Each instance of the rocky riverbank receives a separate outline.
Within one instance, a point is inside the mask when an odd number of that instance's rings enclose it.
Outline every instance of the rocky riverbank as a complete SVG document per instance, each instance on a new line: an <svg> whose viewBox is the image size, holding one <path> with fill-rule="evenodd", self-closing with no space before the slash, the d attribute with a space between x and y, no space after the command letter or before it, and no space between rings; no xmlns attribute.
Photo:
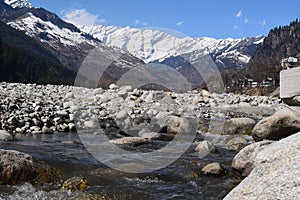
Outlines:
<svg viewBox="0 0 300 200"><path fill-rule="evenodd" d="M68 86L42 85L9 83L0 83L1 96L0 103L0 112L1 116L0 123L0 129L6 130L14 134L37 134L41 133L50 134L56 132L70 132L75 131L76 127L87 128L87 129L98 127L98 121L103 129L107 129L113 127L121 127L126 128L139 124L148 123L152 118L161 119L173 115L195 119L208 118L252 117L258 119L273 114L280 104L280 100L275 98L228 94L211 94L206 91L200 93L196 91L182 94L159 91L146 91L134 89L130 86L119 87L115 85L111 85L109 90L80 88Z"/></svg>
<svg viewBox="0 0 300 200"><path fill-rule="evenodd" d="M195 137L184 159L193 159L189 161L193 171L193 176L184 174L185 179L195 180L199 175L210 176L229 177L237 173L244 177L254 172L259 163L256 159L264 149L270 145L270 152L274 152L271 147L274 142L269 140L279 140L300 131L299 118L296 113L298 108L288 107L280 99L263 96L252 96L229 94L212 94L207 91L193 91L181 94L177 93L160 91L148 91L135 89L130 86L121 86L111 85L107 91L100 88L92 89L68 86L43 85L8 83L0 83L1 94L0 105L0 141L10 141L25 136L64 133L90 133L95 136L103 134L109 135L110 143L123 146L132 150L137 149L142 152L146 150L160 148L164 146L178 134L191 132ZM239 152L234 159L231 167L227 166L228 161L220 161L213 159L217 154L228 152ZM238 200L238 192L240 185L226 198L236 197ZM207 156L212 158L211 162L197 163L202 159L206 160ZM15 177L16 182L28 180ZM39 175L34 171L35 179L39 180ZM295 140L299 139L297 135L292 136ZM20 175L25 168L17 171ZM77 144L69 141L65 144ZM290 162L293 167L295 162ZM193 157L197 154L197 160ZM292 185L293 189L298 186ZM131 167L130 162L127 167ZM31 175L26 178L31 179Z"/></svg>

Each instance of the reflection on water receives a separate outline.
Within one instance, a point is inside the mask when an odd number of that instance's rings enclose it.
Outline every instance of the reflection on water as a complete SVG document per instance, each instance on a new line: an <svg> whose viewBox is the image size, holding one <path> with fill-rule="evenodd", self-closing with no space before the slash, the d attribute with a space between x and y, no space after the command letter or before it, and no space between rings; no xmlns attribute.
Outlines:
<svg viewBox="0 0 300 200"><path fill-rule="evenodd" d="M66 191L60 190L61 182L49 185L39 186L34 186L28 183L18 186L0 186L0 198L5 199L75 199L78 197L88 196L97 199L221 199L234 187L235 181L229 175L224 175L220 177L204 176L200 172L202 167L206 164L212 162L220 162L228 171L230 168L231 160L235 153L218 147L219 152L200 159L197 154L192 149L187 151L182 157L168 167L150 173L140 174L132 174L124 173L108 168L95 159L89 154L81 143L77 134L55 134L51 135L39 135L28 137L20 137L14 142L4 142L0 143L0 148L7 149L13 149L28 153L39 159L44 161L51 165L60 169L64 172L64 180L77 175L86 177L91 186L88 190L72 193ZM128 147L123 149L134 152L155 149L159 146L164 146L166 142L156 142L135 147ZM128 163L128 167L134 163Z"/></svg>

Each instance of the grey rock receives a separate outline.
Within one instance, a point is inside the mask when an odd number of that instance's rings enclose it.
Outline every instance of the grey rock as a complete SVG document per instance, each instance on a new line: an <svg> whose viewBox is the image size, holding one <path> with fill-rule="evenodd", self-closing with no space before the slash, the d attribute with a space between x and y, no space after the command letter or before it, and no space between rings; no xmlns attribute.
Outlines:
<svg viewBox="0 0 300 200"><path fill-rule="evenodd" d="M37 126L33 126L29 128L31 129L29 130L34 131L41 131L41 128Z"/></svg>
<svg viewBox="0 0 300 200"><path fill-rule="evenodd" d="M212 163L208 164L201 169L201 171L203 174L212 175L218 175L223 174L221 173L225 170L224 169L220 163L214 162L216 163Z"/></svg>
<svg viewBox="0 0 300 200"><path fill-rule="evenodd" d="M248 141L245 139L240 137L236 137L231 139L227 142L227 146L225 147L227 150L231 150L236 151L240 150L246 146L248 145Z"/></svg>
<svg viewBox="0 0 300 200"><path fill-rule="evenodd" d="M198 152L199 156L202 158L206 156L210 153L212 153L216 152L216 148L215 148L214 144L210 143L212 142L207 141L203 141L199 143L195 149L196 152Z"/></svg>
<svg viewBox="0 0 300 200"><path fill-rule="evenodd" d="M300 132L283 139L268 146L262 151L258 153L254 161L255 162L255 166L250 175L246 178L225 197L224 200L257 199L264 199L268 200L277 199L299 199L300 193L300 169Z"/></svg>
<svg viewBox="0 0 300 200"><path fill-rule="evenodd" d="M158 139L158 141L161 136L160 133L152 132L145 132L143 133L139 133L139 136L146 139Z"/></svg>
<svg viewBox="0 0 300 200"><path fill-rule="evenodd" d="M74 98L74 93L72 92L68 92L65 96L66 99L69 99Z"/></svg>
<svg viewBox="0 0 300 200"><path fill-rule="evenodd" d="M10 117L7 121L9 124L13 126L17 126L19 122L19 120L15 117Z"/></svg>
<svg viewBox="0 0 300 200"><path fill-rule="evenodd" d="M14 139L12 135L8 132L5 130L0 130L0 141L12 141Z"/></svg>
<svg viewBox="0 0 300 200"><path fill-rule="evenodd" d="M169 116L166 121L165 124L165 125L167 128L167 132L170 133L177 134L181 133L188 134L192 134L195 132L196 128L195 124L191 121L185 118L178 117L176 116Z"/></svg>
<svg viewBox="0 0 300 200"><path fill-rule="evenodd" d="M42 128L42 133L47 134L51 134L54 132L51 130L52 129L45 126L43 127Z"/></svg>
<svg viewBox="0 0 300 200"><path fill-rule="evenodd" d="M253 137L255 141L260 141L264 139L273 140L278 140L291 135L300 131L300 118L297 113L300 113L300 108L298 107L291 107L280 110L273 115L269 117L263 119L258 123L256 125L252 131L252 137Z"/></svg>
<svg viewBox="0 0 300 200"><path fill-rule="evenodd" d="M242 134L247 135L251 135L252 130L254 126L256 123L253 119L249 118L233 118L226 121L225 122L223 127L222 134L227 135Z"/></svg>
<svg viewBox="0 0 300 200"><path fill-rule="evenodd" d="M256 101L253 101L249 104L252 106L258 106L260 104Z"/></svg>
<svg viewBox="0 0 300 200"><path fill-rule="evenodd" d="M69 123L68 126L70 131L75 131L76 129L76 125L73 123Z"/></svg>
<svg viewBox="0 0 300 200"><path fill-rule="evenodd" d="M126 110L121 110L121 111L117 113L116 118L119 119L123 119L128 117L129 116Z"/></svg>
<svg viewBox="0 0 300 200"><path fill-rule="evenodd" d="M58 180L59 171L43 163L38 161L28 154L13 150L6 150L0 149L0 184L10 185L15 184L20 184L26 182L34 182L36 181L40 183L48 183L53 181Z"/></svg>
<svg viewBox="0 0 300 200"><path fill-rule="evenodd" d="M244 148L233 158L232 167L232 168L236 170L242 174L242 176L247 176L255 166L254 160L257 154L264 149L269 145L273 143L273 141L263 141L255 143L249 145Z"/></svg>
<svg viewBox="0 0 300 200"><path fill-rule="evenodd" d="M121 138L115 139L108 141L113 144L124 145L139 145L147 143L148 141L147 139L140 137L125 137Z"/></svg>
<svg viewBox="0 0 300 200"><path fill-rule="evenodd" d="M120 87L114 84L110 84L109 87L109 89L114 90L118 90L119 88Z"/></svg>
<svg viewBox="0 0 300 200"><path fill-rule="evenodd" d="M121 91L132 92L133 91L133 87L128 85L126 86L121 86L120 89Z"/></svg>

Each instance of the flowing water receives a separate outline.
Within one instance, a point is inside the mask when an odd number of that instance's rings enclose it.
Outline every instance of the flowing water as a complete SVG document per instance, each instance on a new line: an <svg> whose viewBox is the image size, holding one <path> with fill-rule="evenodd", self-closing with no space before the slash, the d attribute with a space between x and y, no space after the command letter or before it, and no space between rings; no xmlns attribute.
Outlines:
<svg viewBox="0 0 300 200"><path fill-rule="evenodd" d="M201 174L201 168L207 164L213 162L218 162L222 164L228 172L230 168L231 161L236 152L226 150L219 147L217 153L209 155L204 158L200 158L193 150L189 150L170 166L156 171L143 174L134 174L124 173L108 168L91 156L81 143L80 139L77 134L61 134L57 133L52 135L42 135L19 137L15 142L0 142L0 148L7 149L13 149L25 152L63 171L63 176L61 182L47 185L34 185L27 183L15 186L0 186L0 199L9 199L13 200L20 199L74 199L91 196L95 199L192 199L221 199L237 184L237 180L226 173L221 176L206 176ZM88 180L90 187L82 191L74 192L65 191L60 189L62 181L74 176L83 176ZM165 145L166 142L158 141L153 143L143 145L136 147L128 147L127 150L136 151L142 151L154 149L158 146Z"/></svg>

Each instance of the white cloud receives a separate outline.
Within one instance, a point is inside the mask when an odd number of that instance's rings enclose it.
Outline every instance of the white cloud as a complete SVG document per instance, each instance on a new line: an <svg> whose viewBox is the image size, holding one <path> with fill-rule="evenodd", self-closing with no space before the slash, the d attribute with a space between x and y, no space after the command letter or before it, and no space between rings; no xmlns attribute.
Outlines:
<svg viewBox="0 0 300 200"><path fill-rule="evenodd" d="M90 13L84 9L78 9L67 12L64 12L64 19L68 22L73 23L73 24L78 26L87 25L96 25L105 23L106 21L105 19L101 19L98 15L93 15L95 14Z"/></svg>
<svg viewBox="0 0 300 200"><path fill-rule="evenodd" d="M180 26L184 24L184 22L182 21L180 21L176 23L176 26Z"/></svg>
<svg viewBox="0 0 300 200"><path fill-rule="evenodd" d="M262 26L265 26L267 22L266 22L265 18L264 20L260 21L258 24Z"/></svg>
<svg viewBox="0 0 300 200"><path fill-rule="evenodd" d="M246 24L250 21L246 18L245 18L243 23Z"/></svg>
<svg viewBox="0 0 300 200"><path fill-rule="evenodd" d="M243 9L242 8L237 12L236 17L238 18L242 16L242 13Z"/></svg>
<svg viewBox="0 0 300 200"><path fill-rule="evenodd" d="M147 22L143 22L138 19L137 19L133 21L134 24L138 26L146 26L149 24Z"/></svg>

